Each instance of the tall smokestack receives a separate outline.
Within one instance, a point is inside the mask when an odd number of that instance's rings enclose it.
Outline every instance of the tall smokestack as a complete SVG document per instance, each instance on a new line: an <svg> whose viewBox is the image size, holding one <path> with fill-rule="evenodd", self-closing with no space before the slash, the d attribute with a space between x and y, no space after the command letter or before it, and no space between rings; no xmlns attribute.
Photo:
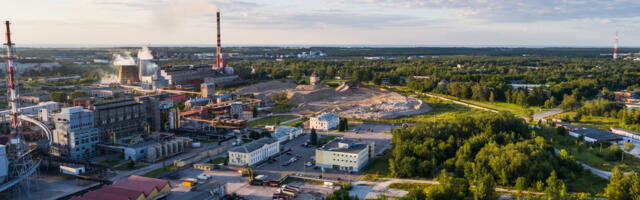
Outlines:
<svg viewBox="0 0 640 200"><path fill-rule="evenodd" d="M7 66L8 80L9 100L10 112L12 133L14 133L16 138L12 138L12 143L17 141L18 146L18 150L20 150L20 145L19 145L21 138L18 115L19 115L18 105L19 101L18 100L17 85L15 75L15 70L13 64L14 55L12 55L14 51L13 44L11 40L10 25L10 21L5 21L6 31L6 41L7 39L6 48L6 56Z"/></svg>
<svg viewBox="0 0 640 200"><path fill-rule="evenodd" d="M613 60L616 61L617 59L618 42L618 32L616 32L616 36L614 44Z"/></svg>
<svg viewBox="0 0 640 200"><path fill-rule="evenodd" d="M224 72L224 68L222 59L221 48L221 35L220 16L220 12L218 9L216 13L217 19L217 48L216 59L217 63L216 68L223 72Z"/></svg>

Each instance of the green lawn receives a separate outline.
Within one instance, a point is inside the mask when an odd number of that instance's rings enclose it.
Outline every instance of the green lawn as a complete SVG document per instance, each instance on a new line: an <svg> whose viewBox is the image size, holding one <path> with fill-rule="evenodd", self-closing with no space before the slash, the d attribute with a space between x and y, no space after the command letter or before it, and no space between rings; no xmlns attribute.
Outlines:
<svg viewBox="0 0 640 200"><path fill-rule="evenodd" d="M172 165L168 166L165 167L167 168L162 168L162 167L149 172L143 175L143 176L148 177L155 177L163 173L177 169L176 168L176 167Z"/></svg>
<svg viewBox="0 0 640 200"><path fill-rule="evenodd" d="M382 120L362 120L365 121L387 123L419 123L439 121L446 121L461 117L462 116L473 116L490 114L490 112L485 111L471 108L458 104L453 103L453 102L425 96L420 96L419 98L428 104L433 110L427 113L415 115L401 117L392 119Z"/></svg>
<svg viewBox="0 0 640 200"><path fill-rule="evenodd" d="M572 124L574 124L586 127L601 129L607 129L614 127L624 128L636 131L640 131L640 124L634 124L630 125L622 123L622 121L618 119L614 118L597 116L582 116L579 121L571 121ZM577 112L565 112L554 115L554 117L557 117L570 120L573 120Z"/></svg>
<svg viewBox="0 0 640 200"><path fill-rule="evenodd" d="M213 159L208 162L208 163L213 164L223 164L227 159L227 157L220 157Z"/></svg>
<svg viewBox="0 0 640 200"><path fill-rule="evenodd" d="M266 110L266 112L275 113L281 113L289 111L289 110L298 106L298 104L294 103L279 103L274 106Z"/></svg>
<svg viewBox="0 0 640 200"><path fill-rule="evenodd" d="M391 188L407 191L420 188L423 189L433 186L433 184L419 183L392 183L388 186Z"/></svg>
<svg viewBox="0 0 640 200"><path fill-rule="evenodd" d="M136 163L133 168L129 168L128 162L124 164L119 166L113 169L116 169L114 170L126 171L138 169L146 166L147 165L143 165Z"/></svg>
<svg viewBox="0 0 640 200"><path fill-rule="evenodd" d="M582 192L594 194L602 193L606 187L609 181L593 174L590 172L585 171L574 179L566 181L567 190L570 192Z"/></svg>
<svg viewBox="0 0 640 200"><path fill-rule="evenodd" d="M338 136L325 136L318 139L318 146L321 146L336 138Z"/></svg>
<svg viewBox="0 0 640 200"><path fill-rule="evenodd" d="M282 115L280 116L273 116L267 117L252 121L248 122L248 126L255 126L259 127L269 125L275 125L275 122L277 118L279 122L282 122L297 118L297 116L291 115Z"/></svg>
<svg viewBox="0 0 640 200"><path fill-rule="evenodd" d="M299 120L298 120L288 123L282 125L296 127L304 123L306 121L301 119Z"/></svg>
<svg viewBox="0 0 640 200"><path fill-rule="evenodd" d="M374 181L380 178L389 176L389 161L392 157L391 151L389 151L381 156L376 158L372 161L363 169L363 173L364 173L363 179L368 180Z"/></svg>
<svg viewBox="0 0 640 200"><path fill-rule="evenodd" d="M108 166L112 167L119 164L121 162L117 160L105 160L107 161L98 162L97 164L107 165Z"/></svg>
<svg viewBox="0 0 640 200"><path fill-rule="evenodd" d="M568 135L560 135L544 131L540 134L551 142L556 149L563 149L567 151L569 155L574 156L576 160L590 166L601 170L610 171L617 165L623 171L628 171L633 170L640 173L640 159L629 154L625 153L624 157L624 161L617 160L615 161L607 161L602 152L607 151L604 147L601 153L599 145L592 145L585 142L579 142L577 138L574 138Z"/></svg>

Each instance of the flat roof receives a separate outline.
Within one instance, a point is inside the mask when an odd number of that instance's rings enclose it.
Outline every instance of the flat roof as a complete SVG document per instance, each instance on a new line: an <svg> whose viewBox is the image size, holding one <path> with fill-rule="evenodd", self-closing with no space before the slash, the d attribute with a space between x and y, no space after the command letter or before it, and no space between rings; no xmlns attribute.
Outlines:
<svg viewBox="0 0 640 200"><path fill-rule="evenodd" d="M279 141L273 138L264 137L241 146L235 147L229 150L229 152L233 152L248 153L252 152L264 146L265 145L271 144Z"/></svg>
<svg viewBox="0 0 640 200"><path fill-rule="evenodd" d="M583 129L579 129L571 130L571 132L574 132L584 136L587 137L595 139L599 141L615 141L622 140L622 138L618 135L612 133L612 132L597 129L585 128L581 128Z"/></svg>
<svg viewBox="0 0 640 200"><path fill-rule="evenodd" d="M367 148L368 144L361 142L357 142L352 140L338 139L334 139L320 148L320 150L327 151L337 152L348 153L358 153ZM349 144L347 148L341 147L340 148L340 143L347 144Z"/></svg>

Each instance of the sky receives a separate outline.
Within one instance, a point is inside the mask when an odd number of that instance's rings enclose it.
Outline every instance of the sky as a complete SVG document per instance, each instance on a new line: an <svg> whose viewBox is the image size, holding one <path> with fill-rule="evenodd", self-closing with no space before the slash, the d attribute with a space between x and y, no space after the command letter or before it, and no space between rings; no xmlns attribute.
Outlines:
<svg viewBox="0 0 640 200"><path fill-rule="evenodd" d="M129 45L142 45L161 46L165 45L206 46L215 45L216 38L215 11L220 9L222 17L222 46L296 46L300 45L357 46L379 45L384 46L541 46L612 47L617 30L621 47L640 47L640 9L640 1L636 0L54 0L0 0L1 20L11 20L13 41L19 46L45 46L66 45L81 46L104 45L108 46Z"/></svg>

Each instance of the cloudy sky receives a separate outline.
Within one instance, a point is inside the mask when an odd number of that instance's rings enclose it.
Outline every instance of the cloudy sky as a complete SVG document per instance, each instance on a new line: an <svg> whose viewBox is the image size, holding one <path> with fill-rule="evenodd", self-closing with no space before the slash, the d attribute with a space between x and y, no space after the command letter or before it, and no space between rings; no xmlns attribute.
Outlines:
<svg viewBox="0 0 640 200"><path fill-rule="evenodd" d="M153 46L168 45L189 45L206 46L215 44L215 10L220 9L222 13L222 29L223 45L381 45L428 46L612 46L616 31L620 31L620 46L640 46L640 1L636 0L54 0L1 0L0 5L2 12L1 17L13 22L14 41L20 45L132 45L149 44Z"/></svg>

